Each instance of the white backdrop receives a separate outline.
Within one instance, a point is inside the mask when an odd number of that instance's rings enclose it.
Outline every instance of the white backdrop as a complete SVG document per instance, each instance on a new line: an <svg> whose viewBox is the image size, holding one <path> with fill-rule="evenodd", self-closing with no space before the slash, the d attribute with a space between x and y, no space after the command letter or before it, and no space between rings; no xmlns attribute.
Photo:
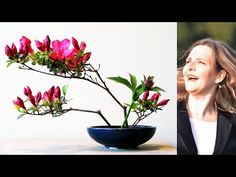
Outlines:
<svg viewBox="0 0 236 177"><path fill-rule="evenodd" d="M106 79L109 76L120 76L128 78L128 72L137 76L138 80L143 79L143 75L151 75L155 76L155 83L167 92L162 94L161 99L170 98L168 105L158 112L141 121L140 124L155 125L157 129L155 136L160 139L176 147L177 132L176 109L176 70L177 66L176 62L177 48L177 23L148 23L104 23L80 22L76 23L0 23L0 77L1 81L0 102L0 138L20 138L69 137L89 137L86 130L87 126L104 124L103 120L96 114L92 114L80 112L70 112L59 117L54 118L49 115L40 117L34 116L26 116L21 119L17 120L19 113L13 107L12 100L19 96L24 98L23 89L25 86L29 85L34 93L47 90L53 85L57 85L61 86L69 82L69 85L67 98L73 98L69 103L72 107L95 110L101 109L103 113L109 120L111 124L121 124L123 120L123 113L121 109L113 99L103 90L82 80L71 80L49 76L30 71L20 70L16 63L6 69L6 64L7 57L4 51L6 44L11 45L13 41L18 49L20 45L19 40L23 35L31 39L33 49L36 50L34 40L42 41L48 34L52 41L57 39L61 40L65 38L71 39L72 36L80 42L83 41L87 43L86 52L92 51L92 55L90 61L95 67L101 64L100 73L105 80L109 88L122 103L128 103L130 100L130 91L124 86ZM128 119L132 122L134 114Z"/></svg>

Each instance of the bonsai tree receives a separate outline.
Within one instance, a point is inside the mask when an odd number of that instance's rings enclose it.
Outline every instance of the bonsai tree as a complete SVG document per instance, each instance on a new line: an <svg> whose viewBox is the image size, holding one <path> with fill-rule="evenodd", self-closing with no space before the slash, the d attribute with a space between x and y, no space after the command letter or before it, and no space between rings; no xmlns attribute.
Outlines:
<svg viewBox="0 0 236 177"><path fill-rule="evenodd" d="M85 52L86 45L83 41L79 43L73 36L70 42L70 39L56 40L52 41L48 35L41 41L35 40L36 50L33 49L31 45L31 40L24 36L20 39L20 45L18 49L13 42L11 46L7 45L5 47L5 52L8 57L7 63L7 67L15 63L19 64L19 69L37 72L43 74L65 78L82 80L90 83L104 90L119 106L123 111L123 119L121 124L121 128L134 127L141 121L153 113L161 110L168 103L169 99L160 99L161 93L166 91L154 84L154 76L144 76L142 81L138 82L136 76L130 73L128 79L120 76L108 77L107 78L128 88L131 92L130 103L121 103L111 91L108 87L105 81L99 73L100 65L98 67L94 67L89 61L92 54L91 52ZM61 87L52 85L47 91L32 91L28 85L24 87L23 92L26 97L24 100L19 96L12 102L21 114L17 117L20 118L25 115L42 116L50 113L54 117L61 116L61 115L70 111L79 111L98 114L108 126L112 126L103 114L101 110L88 110L77 108L68 107L64 106L70 101L65 97L67 96L68 84ZM127 123L131 112L136 113L136 120L131 124ZM39 65L42 67L46 67L48 71L39 70L34 66ZM72 42L72 50L70 48Z"/></svg>

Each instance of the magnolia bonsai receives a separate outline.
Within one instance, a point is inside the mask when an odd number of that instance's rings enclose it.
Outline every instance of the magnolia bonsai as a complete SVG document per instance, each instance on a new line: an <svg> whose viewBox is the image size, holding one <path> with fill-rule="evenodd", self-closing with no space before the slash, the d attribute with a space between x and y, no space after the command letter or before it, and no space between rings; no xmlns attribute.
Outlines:
<svg viewBox="0 0 236 177"><path fill-rule="evenodd" d="M20 64L19 69L27 70L58 77L83 80L99 87L109 94L123 111L123 119L121 124L121 128L128 127L135 127L139 122L158 110L161 110L168 103L169 99L163 99L160 101L161 92L165 91L154 84L154 76L144 76L140 83L137 82L136 76L130 73L128 79L119 76L115 77L107 77L107 78L125 86L131 90L131 102L122 104L109 89L105 81L101 76L99 72L100 66L96 68L89 62L91 56L91 52L85 52L86 43L82 41L79 45L77 40L72 37L72 40L67 39L51 41L48 34L43 41L35 40L35 44L38 50L34 50L31 45L31 40L24 36L20 40L19 50L13 42L11 46L6 45L5 52L8 57L7 63L7 67L14 63ZM61 87L53 85L47 90L43 92L41 91L33 92L29 86L24 87L23 91L26 98L24 99L18 96L13 102L18 111L21 113L18 117L19 118L25 115L29 115L40 116L50 114L54 117L59 116L70 111L79 111L98 114L105 122L108 126L112 126L102 113L101 110L88 110L70 107L65 109L65 105L69 101L66 96L68 85L65 85ZM129 125L128 120L131 112L136 113L136 119L133 123ZM43 67L47 67L48 71L40 70L36 69L35 65L39 65ZM72 41L72 49L70 49L71 42Z"/></svg>

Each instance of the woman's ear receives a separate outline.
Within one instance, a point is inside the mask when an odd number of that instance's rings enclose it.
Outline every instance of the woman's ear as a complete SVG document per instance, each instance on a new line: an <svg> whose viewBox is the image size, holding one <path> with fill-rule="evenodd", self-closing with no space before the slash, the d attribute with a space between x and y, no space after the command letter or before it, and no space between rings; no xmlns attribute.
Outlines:
<svg viewBox="0 0 236 177"><path fill-rule="evenodd" d="M226 75L226 71L225 70L221 70L221 71L217 73L216 83L218 84L223 81Z"/></svg>

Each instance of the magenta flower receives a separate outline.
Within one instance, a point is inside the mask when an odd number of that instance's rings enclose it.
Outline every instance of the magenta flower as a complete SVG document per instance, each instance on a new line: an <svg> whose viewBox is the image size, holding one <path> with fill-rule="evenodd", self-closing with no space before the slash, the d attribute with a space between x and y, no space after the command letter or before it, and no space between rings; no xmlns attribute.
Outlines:
<svg viewBox="0 0 236 177"><path fill-rule="evenodd" d="M89 53L84 54L81 60L81 62L86 63L89 59L92 53L91 52L87 52Z"/></svg>
<svg viewBox="0 0 236 177"><path fill-rule="evenodd" d="M34 105L36 107L35 97L31 95L28 96L29 99L33 106Z"/></svg>
<svg viewBox="0 0 236 177"><path fill-rule="evenodd" d="M32 96L32 92L29 86L28 86L24 88L24 94L29 97L31 94Z"/></svg>
<svg viewBox="0 0 236 177"><path fill-rule="evenodd" d="M17 54L17 49L14 43L13 42L11 48L14 56L18 55Z"/></svg>
<svg viewBox="0 0 236 177"><path fill-rule="evenodd" d="M58 86L57 86L54 91L53 96L53 100L56 99L60 99L61 93L60 87Z"/></svg>
<svg viewBox="0 0 236 177"><path fill-rule="evenodd" d="M5 52L8 57L13 57L14 55L12 50L7 44L5 47Z"/></svg>
<svg viewBox="0 0 236 177"><path fill-rule="evenodd" d="M78 42L75 38L72 37L72 44L77 51L77 52L81 50L80 49Z"/></svg>
<svg viewBox="0 0 236 177"><path fill-rule="evenodd" d="M148 76L148 77L147 79L144 75L144 84L147 90L150 90L154 84L153 80L154 78L155 77Z"/></svg>
<svg viewBox="0 0 236 177"><path fill-rule="evenodd" d="M51 42L49 36L47 35L43 41L44 42L41 42L37 40L35 40L36 47L41 51L43 52L48 51L50 51L50 44Z"/></svg>
<svg viewBox="0 0 236 177"><path fill-rule="evenodd" d="M42 97L41 92L38 92L36 96L35 95L35 100L36 104L40 104L39 103Z"/></svg>
<svg viewBox="0 0 236 177"><path fill-rule="evenodd" d="M163 100L156 105L158 106L164 106L168 103L169 99L165 99Z"/></svg>
<svg viewBox="0 0 236 177"><path fill-rule="evenodd" d="M20 108L24 108L22 109L26 110L23 100L19 97L17 97L17 100L13 100L13 104L20 107Z"/></svg>
<svg viewBox="0 0 236 177"><path fill-rule="evenodd" d="M154 93L151 97L151 101L156 101L154 100L158 101L160 95L158 93Z"/></svg>
<svg viewBox="0 0 236 177"><path fill-rule="evenodd" d="M20 50L19 48L20 53L24 55L25 56L29 55L27 54L29 53L33 53L34 51L31 46L31 42L27 37L23 36L22 37L20 40Z"/></svg>
<svg viewBox="0 0 236 177"><path fill-rule="evenodd" d="M69 39L65 39L61 41L57 40L53 41L52 44L52 48L54 51L55 52L51 53L50 57L56 60L64 60L70 56L71 52L71 50L69 50L70 41Z"/></svg>
<svg viewBox="0 0 236 177"><path fill-rule="evenodd" d="M55 88L53 85L49 90L44 92L43 99L50 101L52 101Z"/></svg>
<svg viewBox="0 0 236 177"><path fill-rule="evenodd" d="M143 95L143 96L142 100L145 101L146 101L149 95L149 91L145 91Z"/></svg>

